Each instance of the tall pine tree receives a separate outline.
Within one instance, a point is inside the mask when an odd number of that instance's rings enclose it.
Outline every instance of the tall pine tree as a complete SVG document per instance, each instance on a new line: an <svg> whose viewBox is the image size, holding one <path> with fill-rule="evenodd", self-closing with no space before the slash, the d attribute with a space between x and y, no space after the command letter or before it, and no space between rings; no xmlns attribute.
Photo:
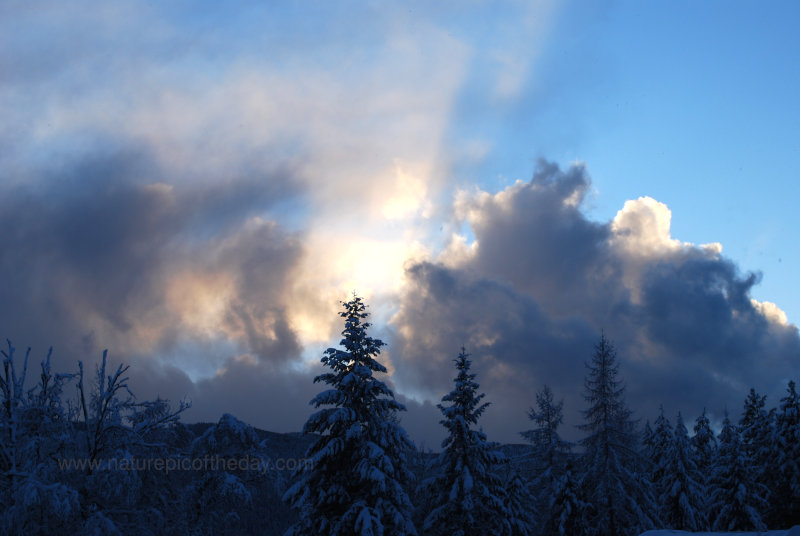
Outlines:
<svg viewBox="0 0 800 536"><path fill-rule="evenodd" d="M558 429L563 422L563 400L555 403L553 394L549 386L545 385L540 393L536 393L536 400L537 408L531 408L528 413L529 419L535 423L536 428L521 432L522 437L529 441L535 447L535 468L536 476L532 485L540 507L543 512L548 508L553 496L555 485L563 473L564 467L572 445L560 437Z"/></svg>
<svg viewBox="0 0 800 536"><path fill-rule="evenodd" d="M726 412L719 438L718 454L714 466L711 482L711 509L714 516L712 531L735 531L764 530L765 528L760 512L766 505L761 487L756 481L752 462L742 445L739 429L730 420Z"/></svg>
<svg viewBox="0 0 800 536"><path fill-rule="evenodd" d="M703 517L703 525L699 530L710 530L710 524L712 520L711 512L710 488L711 474L717 451L717 441L713 431L711 428L709 419L704 408L702 414L697 418L693 429L694 433L690 440L695 464L697 466L703 488L704 505L703 510L705 514Z"/></svg>
<svg viewBox="0 0 800 536"><path fill-rule="evenodd" d="M665 415L663 405L662 405L658 416L654 423L655 427L649 440L649 447L648 451L649 455L651 481L653 485L653 490L656 497L660 497L665 491L665 486L664 479L666 468L668 452L672 447L674 440L673 429L668 419Z"/></svg>
<svg viewBox="0 0 800 536"><path fill-rule="evenodd" d="M674 529L698 532L706 525L704 510L705 503L704 488L701 478L693 457L687 431L680 413L679 412L674 430L674 437L669 446L664 459L661 487L661 493L658 499L661 510L661 518L666 527Z"/></svg>
<svg viewBox="0 0 800 536"><path fill-rule="evenodd" d="M775 429L774 425L775 413L774 409L766 411L766 395L758 395L755 390L751 388L745 401L743 413L739 425L741 432L742 446L753 465L753 477L755 481L763 491L766 503L771 504L771 489L778 469L775 448ZM761 514L765 521L768 513L765 509Z"/></svg>
<svg viewBox="0 0 800 536"><path fill-rule="evenodd" d="M470 373L471 362L463 347L455 361L457 372L454 389L441 399L444 404L437 405L445 418L440 423L447 429L448 435L442 444L443 450L438 459L441 474L426 484L432 493L432 509L425 519L425 534L440 536L468 536L476 534L509 534L512 530L508 522L509 514L506 507L506 495L497 472L498 466L506 460L495 444L488 442L485 432L475 429L479 419L490 404L481 402L485 394L478 394L479 385L474 381L475 374Z"/></svg>
<svg viewBox="0 0 800 536"><path fill-rule="evenodd" d="M653 527L657 518L657 510L649 482L638 470L643 464L637 451L636 428L631 412L625 404L623 384L618 377L618 365L613 344L603 335L594 350L591 360L587 365L589 372L585 382L585 398L589 406L584 412L586 422L580 427L588 434L581 442L585 448L584 463L585 471L584 484L589 502L594 503L595 511L586 524L595 527L599 536L625 536L638 534Z"/></svg>
<svg viewBox="0 0 800 536"><path fill-rule="evenodd" d="M309 418L303 432L321 434L306 454L313 461L299 470L295 482L284 495L284 500L300 511L300 520L287 531L288 535L326 536L330 535L365 536L417 534L411 519L411 505L404 486L412 476L407 468L406 455L413 447L405 432L397 423L396 413L405 410L385 383L375 378L374 373L386 373L386 368L376 360L384 343L366 334L370 324L363 320L369 317L362 299L354 295L340 314L345 320L341 349L328 348L321 362L332 370L318 376L313 380L331 386L311 400L315 408L321 408Z"/></svg>
<svg viewBox="0 0 800 536"><path fill-rule="evenodd" d="M504 484L506 512L505 517L508 524L506 528L508 536L533 536L537 511L534 504L535 499L530 492L530 485L515 467L510 466Z"/></svg>
<svg viewBox="0 0 800 536"><path fill-rule="evenodd" d="M705 408L704 407L702 414L697 418L693 429L694 433L691 439L691 443L694 454L696 464L701 473L706 474L709 472L716 454L717 445L717 441L713 431Z"/></svg>
<svg viewBox="0 0 800 536"><path fill-rule="evenodd" d="M587 536L593 534L590 527L583 522L587 517L591 518L593 513L592 505L583 500L583 487L574 469L572 461L568 460L565 465L563 472L556 482L552 498L540 533L547 536Z"/></svg>

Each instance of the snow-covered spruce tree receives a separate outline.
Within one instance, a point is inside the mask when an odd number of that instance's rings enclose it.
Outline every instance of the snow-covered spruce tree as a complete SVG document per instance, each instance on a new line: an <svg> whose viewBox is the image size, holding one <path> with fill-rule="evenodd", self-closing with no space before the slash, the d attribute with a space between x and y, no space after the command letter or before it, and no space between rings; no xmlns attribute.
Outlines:
<svg viewBox="0 0 800 536"><path fill-rule="evenodd" d="M696 532L706 525L704 510L705 504L704 487L692 453L687 431L680 413L678 413L673 439L667 452L664 461L661 485L662 490L658 500L661 510L661 520L667 528Z"/></svg>
<svg viewBox="0 0 800 536"><path fill-rule="evenodd" d="M531 443L534 447L536 477L532 484L533 490L537 498L537 502L542 510L548 507L553 495L554 486L563 472L564 465L569 455L571 444L560 437L558 429L563 422L563 400L555 403L552 391L548 385L544 385L542 391L536 394L536 400L537 408L530 408L528 415L529 419L534 422L535 428L521 432L521 436Z"/></svg>
<svg viewBox="0 0 800 536"><path fill-rule="evenodd" d="M661 497L665 490L664 476L665 476L668 453L673 446L674 438L673 428L664 413L663 404L660 408L660 412L654 423L654 427L648 451L650 464L650 480L653 486L653 491L656 497Z"/></svg>
<svg viewBox="0 0 800 536"><path fill-rule="evenodd" d="M303 432L321 434L306 454L312 463L302 466L295 476L296 480L284 495L284 500L299 510L300 520L287 531L287 535L327 536L332 535L353 536L404 535L417 534L412 522L412 508L404 485L412 477L407 467L407 454L414 446L397 422L396 413L405 410L385 383L375 378L373 373L386 373L386 368L376 360L384 343L368 335L369 323L363 320L369 316L362 299L354 295L352 300L343 303L344 311L339 313L345 320L341 349L328 348L320 362L332 370L313 379L331 387L312 399L311 404L320 409L309 418Z"/></svg>
<svg viewBox="0 0 800 536"><path fill-rule="evenodd" d="M771 504L771 487L774 483L777 470L777 453L775 449L775 412L774 408L767 411L765 407L766 403L766 395L758 395L755 390L751 388L746 398L742 415L739 424L743 449L753 464L754 474L753 478L762 488L767 506ZM769 507L761 511L762 520L766 522L769 517Z"/></svg>
<svg viewBox="0 0 800 536"><path fill-rule="evenodd" d="M719 438L719 446L711 480L711 510L714 517L712 531L760 531L766 528L759 512L765 507L762 486L755 481L754 468L742 445L738 428L732 424L726 412Z"/></svg>
<svg viewBox="0 0 800 536"><path fill-rule="evenodd" d="M589 372L585 382L585 398L589 406L584 412L586 422L579 427L588 434L581 442L585 449L583 483L587 500L594 505L594 514L584 521L585 525L593 527L600 536L622 536L635 535L654 527L658 515L650 483L640 470L645 463L637 452L636 427L630 411L624 402L624 387L618 377L618 365L614 348L611 342L603 335L595 347L591 360L587 365Z"/></svg>
<svg viewBox="0 0 800 536"><path fill-rule="evenodd" d="M787 395L782 398L776 420L775 446L777 450L777 483L775 491L775 497L781 497L781 501L774 501L775 510L774 515L776 527L789 527L800 524L800 399L794 381L790 381L787 388Z"/></svg>
<svg viewBox="0 0 800 536"><path fill-rule="evenodd" d="M717 441L713 431L705 408L704 407L702 414L697 418L693 429L694 433L690 440L696 464L699 471L703 474L708 474L711 468L716 455L717 445Z"/></svg>
<svg viewBox="0 0 800 536"><path fill-rule="evenodd" d="M765 455L764 448L764 444L770 440L773 415L774 411L767 412L765 409L766 403L766 395L758 395L755 390L751 388L745 400L742 416L739 423L739 428L741 435L742 445L746 453L756 462L759 455Z"/></svg>
<svg viewBox="0 0 800 536"><path fill-rule="evenodd" d="M416 485L409 489L410 500L414 506L413 515L413 522L416 527L423 527L425 518L429 511L432 493L424 484L429 481L431 475L436 474L437 468L437 460L438 456L422 444L409 455L409 466L413 473L413 480Z"/></svg>
<svg viewBox="0 0 800 536"><path fill-rule="evenodd" d="M229 414L223 414L216 425L208 427L203 434L193 440L189 448L189 454L194 459L218 458L244 460L249 468L241 467L233 470L216 463L209 464L184 490L182 507L187 520L187 526L201 534L219 534L229 532L252 534L264 529L263 511L269 506L263 502L262 496L268 496L275 484L274 471L262 471L268 461L264 455L255 429ZM257 463L258 470L249 470L253 463ZM271 500L279 500L280 496L275 494Z"/></svg>
<svg viewBox="0 0 800 536"><path fill-rule="evenodd" d="M710 530L710 523L712 519L710 512L710 483L712 468L715 460L717 448L717 441L713 431L710 426L710 423L704 407L702 414L697 418L693 429L694 433L690 440L692 451L692 455L697 468L703 492L703 506L702 511L705 512L703 519L704 523L700 530Z"/></svg>
<svg viewBox="0 0 800 536"><path fill-rule="evenodd" d="M555 483L552 499L549 505L546 518L539 533L545 536L587 536L591 534L590 527L584 525L583 520L587 517L591 517L592 506L584 501L582 497L582 486L575 472L572 461L568 460L565 465L563 472Z"/></svg>
<svg viewBox="0 0 800 536"><path fill-rule="evenodd" d="M474 380L475 374L470 373L471 362L463 347L455 361L457 372L454 389L442 398L442 402L451 404L437 406L445 417L440 423L447 429L448 435L442 444L443 450L438 459L441 474L425 484L432 492L432 509L424 521L424 534L432 536L468 536L476 534L502 535L511 533L505 501L506 497L496 470L506 460L495 444L488 442L485 433L474 428L489 404L481 402L485 395L477 393L479 386Z"/></svg>
<svg viewBox="0 0 800 536"><path fill-rule="evenodd" d="M506 498L506 520L508 524L507 531L508 536L533 536L537 512L535 506L535 499L530 490L530 484L515 467L511 466L503 484Z"/></svg>

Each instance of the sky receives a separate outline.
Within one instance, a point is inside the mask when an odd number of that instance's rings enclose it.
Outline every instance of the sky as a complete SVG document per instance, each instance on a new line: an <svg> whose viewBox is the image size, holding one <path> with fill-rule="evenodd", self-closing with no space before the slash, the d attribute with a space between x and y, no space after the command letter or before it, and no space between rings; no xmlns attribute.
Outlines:
<svg viewBox="0 0 800 536"><path fill-rule="evenodd" d="M130 386L137 397L192 400L186 421L216 421L225 411L263 429L298 432L310 413L323 350L340 342L340 302L357 292L368 302L373 335L384 340L385 379L408 408L401 422L417 443L436 450L443 434L436 405L453 384L453 360L464 345L490 406L481 423L492 440L514 442L531 424L525 415L545 382L565 404L564 436L579 437L585 364L602 332L615 343L628 402L640 419L653 419L659 407L692 420L706 407L717 422L726 410L737 416L751 386L776 405L790 379L800 380L800 289L800 211L796 210L800 125L797 4L793 2L357 2L10 2L0 3L0 335L39 358L53 345L55 366L66 372L96 361L107 347L112 363L130 363Z"/></svg>

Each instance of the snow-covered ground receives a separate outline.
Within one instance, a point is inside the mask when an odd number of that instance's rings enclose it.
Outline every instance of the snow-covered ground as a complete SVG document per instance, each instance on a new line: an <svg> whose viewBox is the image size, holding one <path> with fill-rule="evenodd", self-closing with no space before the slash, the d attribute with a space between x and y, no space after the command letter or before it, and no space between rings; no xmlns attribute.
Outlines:
<svg viewBox="0 0 800 536"><path fill-rule="evenodd" d="M695 536L781 536L800 536L800 526L796 526L788 530L781 530L762 532L714 532L692 533L684 531L674 530L653 530L645 532L640 536L667 536L691 534Z"/></svg>

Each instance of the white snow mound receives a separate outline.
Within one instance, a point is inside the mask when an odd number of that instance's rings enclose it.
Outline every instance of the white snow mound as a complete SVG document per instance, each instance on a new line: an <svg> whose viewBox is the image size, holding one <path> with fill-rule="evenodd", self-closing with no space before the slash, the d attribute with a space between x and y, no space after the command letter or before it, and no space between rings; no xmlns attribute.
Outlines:
<svg viewBox="0 0 800 536"><path fill-rule="evenodd" d="M711 532L693 533L684 531L664 529L660 530L652 530L641 534L641 536L665 536L686 535L690 534L694 536L800 536L800 526L795 526L787 531L783 530L760 532Z"/></svg>

